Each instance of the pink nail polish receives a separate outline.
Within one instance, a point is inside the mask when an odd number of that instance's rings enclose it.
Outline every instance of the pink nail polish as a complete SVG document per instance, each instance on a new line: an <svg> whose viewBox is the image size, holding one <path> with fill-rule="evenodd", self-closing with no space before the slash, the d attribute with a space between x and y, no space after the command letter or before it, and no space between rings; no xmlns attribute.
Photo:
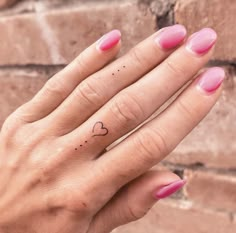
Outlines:
<svg viewBox="0 0 236 233"><path fill-rule="evenodd" d="M167 27L162 29L155 39L155 42L159 44L163 49L170 49L175 47L181 43L184 39L186 35L186 30L184 26L180 25L175 25L173 26Z"/></svg>
<svg viewBox="0 0 236 233"><path fill-rule="evenodd" d="M187 49L197 54L202 55L208 52L216 42L217 36L216 32L210 28L205 28L193 34L188 40L186 46Z"/></svg>
<svg viewBox="0 0 236 233"><path fill-rule="evenodd" d="M119 42L121 38L121 34L119 30L114 30L110 32L109 32L103 36L103 37L98 40L97 44L97 48L102 51L106 51L110 49L115 46Z"/></svg>
<svg viewBox="0 0 236 233"><path fill-rule="evenodd" d="M155 194L155 196L158 200L159 199L165 198L176 192L184 186L186 182L185 180L180 180L176 181L159 189Z"/></svg>
<svg viewBox="0 0 236 233"><path fill-rule="evenodd" d="M209 69L201 75L198 81L198 85L200 88L206 92L210 93L213 92L218 89L221 85L225 77L225 73L223 69L218 67L214 67Z"/></svg>

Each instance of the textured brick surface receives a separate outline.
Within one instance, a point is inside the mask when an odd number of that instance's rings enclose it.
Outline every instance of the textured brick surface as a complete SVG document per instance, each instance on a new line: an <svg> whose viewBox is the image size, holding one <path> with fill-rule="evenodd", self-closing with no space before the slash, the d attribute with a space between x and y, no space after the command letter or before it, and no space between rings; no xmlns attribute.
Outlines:
<svg viewBox="0 0 236 233"><path fill-rule="evenodd" d="M4 8L5 7L10 6L19 0L0 0L0 8Z"/></svg>
<svg viewBox="0 0 236 233"><path fill-rule="evenodd" d="M25 64L65 64L70 61L80 52L95 41L106 32L112 29L117 28L121 30L123 34L123 52L147 36L154 32L155 25L155 21L149 10L145 9L140 9L137 4L132 3L127 2L110 4L100 3L102 4L90 4L88 8L83 5L68 9L63 9L44 11L43 5L37 5L35 13L3 17L0 18L0 32L1 36L0 51L0 65Z"/></svg>
<svg viewBox="0 0 236 233"><path fill-rule="evenodd" d="M211 232L218 233L234 233L236 230L236 225L230 219L229 215L223 213L217 212L211 212L210 210L198 208L193 206L190 202L176 201L168 200L170 201L160 201L143 219L126 226L121 227L113 231L113 233L207 233Z"/></svg>
<svg viewBox="0 0 236 233"><path fill-rule="evenodd" d="M235 20L236 5L236 1L228 0L200 0L178 0L175 9L175 18L176 22L186 25L186 26L190 33L203 27L210 27L214 28L217 32L219 36L218 41L215 52L214 59L219 60L236 61L236 48L235 43L236 39Z"/></svg>
<svg viewBox="0 0 236 233"><path fill-rule="evenodd" d="M228 174L229 175L218 174L214 172L197 171L185 170L184 176L188 181L184 189L184 192L187 197L197 203L209 208L209 207L217 209L226 209L232 211L236 211L236 176Z"/></svg>
<svg viewBox="0 0 236 233"><path fill-rule="evenodd" d="M0 72L0 85L1 89L0 96L0 107L1 105L0 114L0 126L7 116L12 112L19 106L25 102L32 98L32 97L43 85L47 79L47 75L39 73L35 71L25 72L27 71L14 71L4 71Z"/></svg>
<svg viewBox="0 0 236 233"><path fill-rule="evenodd" d="M228 78L225 82L223 94L218 102L211 112L189 136L183 140L183 141L175 150L172 154L168 156L167 161L174 163L190 165L196 164L200 165L202 164L206 166L220 168L236 168L236 144L233 142L236 142L236 101L235 103L236 95L236 79L235 70L231 68L226 68L228 74Z"/></svg>

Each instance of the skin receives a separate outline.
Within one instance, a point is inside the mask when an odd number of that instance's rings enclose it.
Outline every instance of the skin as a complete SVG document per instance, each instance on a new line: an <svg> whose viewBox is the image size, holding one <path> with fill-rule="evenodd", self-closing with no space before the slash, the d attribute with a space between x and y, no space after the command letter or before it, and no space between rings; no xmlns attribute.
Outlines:
<svg viewBox="0 0 236 233"><path fill-rule="evenodd" d="M153 41L158 32L139 44L122 57L114 60L120 48L120 43L108 51L104 52L98 51L95 43L80 54L71 64L51 78L33 99L16 110L4 123L0 137L0 233L7 233L101 233L107 233L121 225L141 218L157 202L152 193L161 187L180 178L171 172L147 171L157 164L169 154L180 142L206 115L216 102L221 92L221 88L210 94L205 93L197 88L197 82L193 81L190 85L185 86L209 60L213 49L203 55L199 56L188 51L184 43L174 49L164 50ZM174 94L185 85L183 92L168 108L117 145L111 146L109 151L103 151L110 145L145 121Z"/></svg>

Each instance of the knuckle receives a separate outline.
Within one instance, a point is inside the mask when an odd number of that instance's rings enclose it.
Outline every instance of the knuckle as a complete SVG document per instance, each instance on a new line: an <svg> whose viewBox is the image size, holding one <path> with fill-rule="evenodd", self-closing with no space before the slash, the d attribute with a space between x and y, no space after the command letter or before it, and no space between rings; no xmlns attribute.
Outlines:
<svg viewBox="0 0 236 233"><path fill-rule="evenodd" d="M39 102L36 98L34 100L34 98L29 101L25 103L19 107L11 114L6 118L2 127L3 131L6 127L9 131L10 130L14 128L17 128L24 125L30 124L34 122L35 122L35 118L37 117L35 111L32 110L32 106L34 109L36 105L37 106Z"/></svg>
<svg viewBox="0 0 236 233"><path fill-rule="evenodd" d="M48 95L52 95L52 94L57 96L61 99L65 99L66 97L66 95L67 91L65 90L66 86L67 85L64 85L60 79L55 77L52 78L47 81L45 85L44 90L45 91L44 94Z"/></svg>
<svg viewBox="0 0 236 233"><path fill-rule="evenodd" d="M26 123L22 123L22 119L21 117L13 116L13 118L5 122L3 127L2 130L1 135L4 139L5 144L6 148L10 148L15 149L20 153L18 154L24 153L25 155L29 155L33 150L34 147L42 141L45 136L43 132L39 132L39 128L34 124Z"/></svg>
<svg viewBox="0 0 236 233"><path fill-rule="evenodd" d="M85 55L86 54L86 50L80 54L75 60L75 63L78 68L81 75L82 75L86 74L89 69L89 67L88 69L89 65Z"/></svg>
<svg viewBox="0 0 236 233"><path fill-rule="evenodd" d="M111 106L111 110L117 119L123 124L129 124L135 125L139 123L145 116L143 108L140 105L130 94L126 93L123 93L113 101Z"/></svg>
<svg viewBox="0 0 236 233"><path fill-rule="evenodd" d="M135 147L138 148L141 157L144 161L146 163L149 165L156 164L156 162L160 161L162 157L166 155L169 153L169 149L166 142L165 138L161 132L150 128L146 128L145 130L140 130L134 140Z"/></svg>
<svg viewBox="0 0 236 233"><path fill-rule="evenodd" d="M17 137L18 134L21 134L22 130L28 125L25 119L26 118L24 113L21 112L20 109L18 109L6 119L2 126L1 132L1 136L3 136L8 145L15 144L17 144L17 142L22 140L22 137L20 138Z"/></svg>
<svg viewBox="0 0 236 233"><path fill-rule="evenodd" d="M92 206L84 194L81 193L83 192L71 192L71 190L59 190L58 193L58 195L50 196L50 199L47 200L48 204L49 202L48 206L56 207L59 206L64 206L64 208L68 211L73 214L81 214L86 215L90 214L93 208Z"/></svg>
<svg viewBox="0 0 236 233"><path fill-rule="evenodd" d="M11 124L16 125L21 125L31 123L31 120L34 115L35 114L31 111L30 110L33 104L34 105L35 103L33 99L28 102L27 102L21 106L17 109L15 111L12 115L9 116L9 121L10 119Z"/></svg>
<svg viewBox="0 0 236 233"><path fill-rule="evenodd" d="M87 102L92 105L99 105L104 102L102 95L100 95L97 87L99 86L91 84L88 80L85 80L76 88L74 93L76 96L77 97L82 98Z"/></svg>
<svg viewBox="0 0 236 233"><path fill-rule="evenodd" d="M173 75L177 76L181 76L185 74L185 72L178 64L177 66L177 62L174 62L169 59L167 59L165 63L166 66L168 71L172 73Z"/></svg>
<svg viewBox="0 0 236 233"><path fill-rule="evenodd" d="M139 47L133 47L135 48L131 49L130 54L131 59L135 61L139 66L150 66L151 63L152 65L153 61L143 54L143 53Z"/></svg>
<svg viewBox="0 0 236 233"><path fill-rule="evenodd" d="M186 118L186 123L189 122L193 122L194 116L195 115L195 111L197 111L198 110L194 110L193 106L188 105L186 101L184 101L181 99L180 98L178 102L177 100L177 107L179 111L181 116L185 118Z"/></svg>
<svg viewBox="0 0 236 233"><path fill-rule="evenodd" d="M148 210L146 210L138 205L132 206L128 204L127 205L127 209L128 211L127 216L128 214L127 219L129 221L134 221L139 219L143 217L147 214Z"/></svg>
<svg viewBox="0 0 236 233"><path fill-rule="evenodd" d="M39 143L40 139L40 135L32 133L37 131L32 127L29 125L25 125L17 129L9 141L10 141L13 146L17 148L21 148L21 150L24 150L31 151L35 145L35 144Z"/></svg>
<svg viewBox="0 0 236 233"><path fill-rule="evenodd" d="M126 196L126 200L125 203L126 209L125 214L120 214L125 218L125 222L128 222L137 220L141 218L146 215L149 209L147 206L141 205L137 205L132 201L133 199L132 191L130 190L129 186L126 186L125 190L124 188L123 191L124 193L122 194ZM123 208L120 212L122 213L123 212Z"/></svg>
<svg viewBox="0 0 236 233"><path fill-rule="evenodd" d="M22 123L20 120L19 113L18 115L15 111L14 113L7 117L2 126L1 132L4 132L10 134L8 133L12 134L11 133L16 131Z"/></svg>

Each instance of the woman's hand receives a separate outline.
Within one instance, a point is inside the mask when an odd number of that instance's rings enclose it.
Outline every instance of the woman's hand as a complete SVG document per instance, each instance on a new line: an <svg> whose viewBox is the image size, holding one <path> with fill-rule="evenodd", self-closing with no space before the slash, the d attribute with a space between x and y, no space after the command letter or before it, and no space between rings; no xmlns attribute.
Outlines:
<svg viewBox="0 0 236 233"><path fill-rule="evenodd" d="M204 71L200 76L193 80L198 71L208 62L217 37L212 29L204 29L196 33L185 41L186 31L180 24L160 30L139 44L122 57L110 63L119 51L120 45L120 33L116 30L109 33L82 53L67 67L48 81L41 91L29 102L17 109L5 122L2 129L0 141L0 229L5 233L107 233L118 226L142 217L157 200L170 194L183 186L184 182L176 175L169 172L146 172L172 151L176 146L204 117L216 102L220 94L220 85L224 78L224 71L219 68L212 68ZM191 82L177 99L158 116L145 124L109 151L104 151L107 147L142 123L189 81Z"/></svg>

